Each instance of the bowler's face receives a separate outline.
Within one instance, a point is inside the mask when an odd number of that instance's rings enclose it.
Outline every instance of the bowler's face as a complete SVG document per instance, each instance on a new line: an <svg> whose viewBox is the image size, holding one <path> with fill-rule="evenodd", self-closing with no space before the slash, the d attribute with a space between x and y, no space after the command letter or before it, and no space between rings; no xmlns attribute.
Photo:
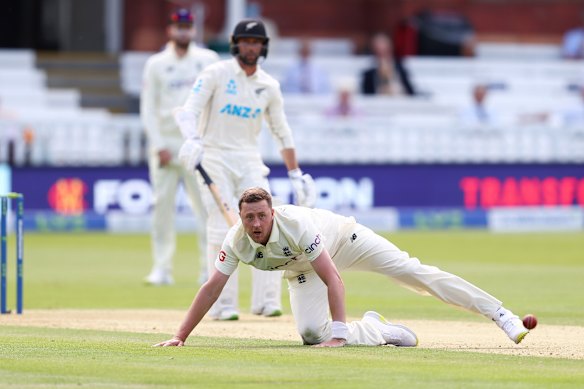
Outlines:
<svg viewBox="0 0 584 389"><path fill-rule="evenodd" d="M241 206L240 216L245 230L254 242L264 245L268 242L271 233L273 222L273 210L265 199L259 202L249 203L242 203Z"/></svg>

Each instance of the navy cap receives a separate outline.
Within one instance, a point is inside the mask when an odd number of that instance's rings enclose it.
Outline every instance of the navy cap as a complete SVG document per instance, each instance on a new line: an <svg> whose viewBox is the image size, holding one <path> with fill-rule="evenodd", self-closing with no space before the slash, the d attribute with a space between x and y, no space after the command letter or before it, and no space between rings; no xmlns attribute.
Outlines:
<svg viewBox="0 0 584 389"><path fill-rule="evenodd" d="M177 24L188 24L192 25L194 21L194 17L188 9L182 8L183 9L179 9L172 13L170 19L170 23Z"/></svg>

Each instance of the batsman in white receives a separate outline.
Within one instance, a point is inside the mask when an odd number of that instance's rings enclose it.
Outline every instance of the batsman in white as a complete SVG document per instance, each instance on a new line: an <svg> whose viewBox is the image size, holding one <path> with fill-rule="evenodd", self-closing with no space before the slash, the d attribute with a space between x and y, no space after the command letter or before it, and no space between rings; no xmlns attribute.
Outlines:
<svg viewBox="0 0 584 389"><path fill-rule="evenodd" d="M313 206L316 198L314 183L311 176L302 172L297 162L292 134L283 110L283 99L278 82L259 67L258 60L267 56L269 39L264 25L260 20L243 20L237 24L231 37L231 52L234 58L218 62L205 69L198 77L184 106L176 111L175 117L186 140L179 153L179 157L188 169L194 171L200 162L221 192L221 197L233 210L241 193L247 188L257 186L269 190L267 177L269 170L262 161L258 139L264 118L278 144L296 197L297 205ZM252 313L267 316L281 316L281 273L252 269ZM230 226L226 222L210 193L204 190L203 197L208 213L207 233L209 269L213 269L213 263ZM236 274L230 280L216 304L211 310L210 315L218 320L237 320L239 315L238 306L238 283Z"/></svg>
<svg viewBox="0 0 584 389"><path fill-rule="evenodd" d="M480 314L494 321L515 343L519 343L529 332L518 317L504 308L499 300L459 277L432 266L425 265L366 227L357 223L354 218L341 216L325 210L288 205L273 207L270 194L260 188L250 188L243 193L239 201L240 221L229 232L215 263L216 270L206 284L201 287L175 336L171 339L160 343L155 346L181 346L211 306L240 262L265 270L286 270L284 275L289 285L291 307L299 333L305 343L325 347L339 347L345 345L373 345L392 344L398 346L416 346L418 342L416 335L406 327L389 323L378 313L369 310L360 321L346 324L343 282L338 271L349 270L371 271L386 275L421 294L432 295L445 302Z"/></svg>
<svg viewBox="0 0 584 389"><path fill-rule="evenodd" d="M179 181L183 182L193 209L201 222L205 223L207 218L196 179L178 160L178 153L183 141L180 131L173 118L173 109L184 102L197 75L208 65L219 60L218 55L213 51L197 47L191 43L196 33L191 13L185 9L179 9L171 15L167 33L170 40L165 49L149 58L144 69L140 112L149 143L149 174L154 196L154 205L151 232L153 267L146 279L147 283L154 285L173 284L172 269L172 261L176 247L176 235L174 227L175 209L175 202ZM206 281L206 231L202 227L200 235L201 274Z"/></svg>

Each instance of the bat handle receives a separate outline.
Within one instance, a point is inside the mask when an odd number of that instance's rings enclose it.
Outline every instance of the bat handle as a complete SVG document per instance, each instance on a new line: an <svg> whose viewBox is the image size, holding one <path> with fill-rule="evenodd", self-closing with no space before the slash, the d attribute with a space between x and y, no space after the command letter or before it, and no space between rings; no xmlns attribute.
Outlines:
<svg viewBox="0 0 584 389"><path fill-rule="evenodd" d="M196 166L196 169L199 171L203 178L205 182L205 184L209 185L213 183L213 182L208 174L202 166L201 164L200 164Z"/></svg>

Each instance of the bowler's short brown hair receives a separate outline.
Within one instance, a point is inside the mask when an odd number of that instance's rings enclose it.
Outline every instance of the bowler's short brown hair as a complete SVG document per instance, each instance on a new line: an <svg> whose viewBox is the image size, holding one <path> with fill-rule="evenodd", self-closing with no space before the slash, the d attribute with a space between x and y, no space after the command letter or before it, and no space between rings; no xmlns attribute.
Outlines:
<svg viewBox="0 0 584 389"><path fill-rule="evenodd" d="M242 203L254 203L259 202L263 200L266 200L270 208L272 208L272 198L269 192L264 189L260 187L253 187L244 191L240 197L238 207L241 212Z"/></svg>

